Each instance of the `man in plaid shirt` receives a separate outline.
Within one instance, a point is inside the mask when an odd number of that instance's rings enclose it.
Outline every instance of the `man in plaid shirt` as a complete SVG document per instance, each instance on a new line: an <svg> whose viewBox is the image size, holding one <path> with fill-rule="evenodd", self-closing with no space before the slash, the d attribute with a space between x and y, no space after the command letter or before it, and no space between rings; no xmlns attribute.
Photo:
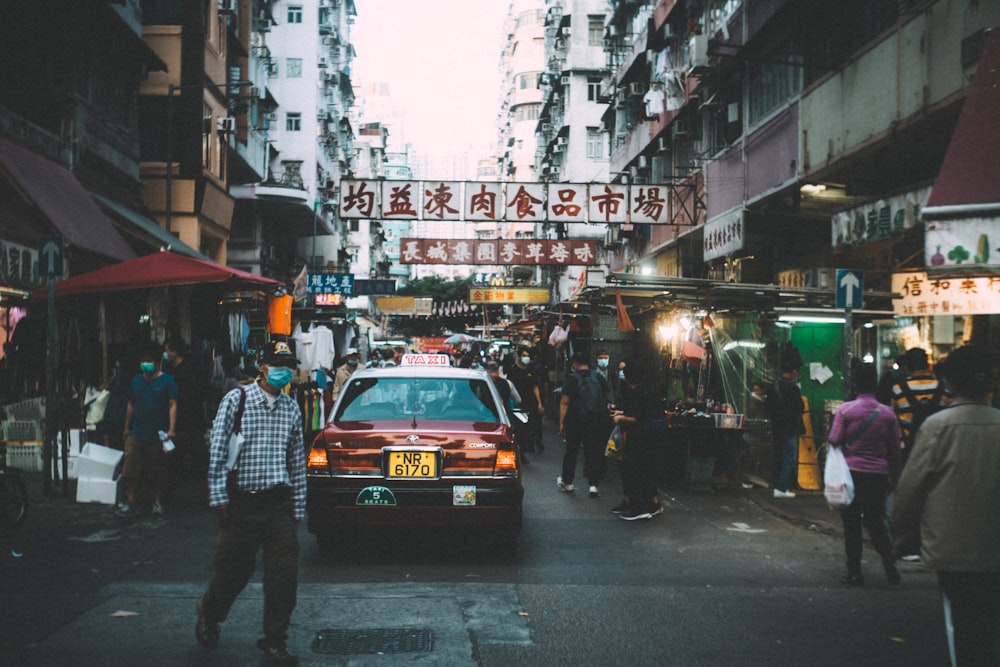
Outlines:
<svg viewBox="0 0 1000 667"><path fill-rule="evenodd" d="M285 648L291 614L296 604L298 545L297 528L306 511L306 472L302 416L297 403L282 391L292 378L297 361L286 342L278 341L267 344L258 365L260 376L255 383L229 392L223 399L213 423L208 476L210 506L220 516L213 572L207 593L197 603L196 637L201 645L212 649L218 642L220 622L226 619L229 609L254 572L257 550L264 547L264 592L263 637L257 643L269 664L297 664L297 658ZM231 474L227 469L229 441L243 402L240 418L243 440Z"/></svg>

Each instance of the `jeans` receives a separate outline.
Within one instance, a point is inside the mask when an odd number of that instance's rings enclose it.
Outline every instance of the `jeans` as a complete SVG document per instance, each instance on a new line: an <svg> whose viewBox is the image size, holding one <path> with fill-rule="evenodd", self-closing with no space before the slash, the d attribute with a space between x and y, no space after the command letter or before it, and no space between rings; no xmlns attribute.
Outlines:
<svg viewBox="0 0 1000 667"><path fill-rule="evenodd" d="M843 524L847 570L850 575L861 575L862 539L862 524L866 528L876 551L883 560L891 559L891 544L885 518L886 497L888 492L888 475L882 474L851 471L855 489L855 497L850 506L841 510Z"/></svg>
<svg viewBox="0 0 1000 667"><path fill-rule="evenodd" d="M297 525L293 518L291 487L278 487L255 494L238 491L230 491L229 517L219 524L213 572L208 590L203 599L203 612L210 622L224 621L233 603L254 573L257 550L262 549L264 573L263 580L264 603L263 624L263 646L284 647L291 616L296 604L298 554Z"/></svg>
<svg viewBox="0 0 1000 667"><path fill-rule="evenodd" d="M780 462L774 488L779 491L786 492L790 486L797 462L799 436L795 434L776 439L775 444L775 452L778 457Z"/></svg>
<svg viewBox="0 0 1000 667"><path fill-rule="evenodd" d="M998 641L1000 637L1000 572L957 572L937 571L938 579L941 590L951 663L955 667L998 665Z"/></svg>

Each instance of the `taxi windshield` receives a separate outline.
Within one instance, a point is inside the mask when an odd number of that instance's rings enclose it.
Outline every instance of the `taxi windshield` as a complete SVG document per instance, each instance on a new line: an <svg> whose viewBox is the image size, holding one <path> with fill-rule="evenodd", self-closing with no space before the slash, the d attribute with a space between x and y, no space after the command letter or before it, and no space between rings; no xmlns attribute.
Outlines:
<svg viewBox="0 0 1000 667"><path fill-rule="evenodd" d="M333 421L356 421L399 420L420 417L424 420L436 420L500 422L500 413L495 402L486 378L424 378L369 377L349 381Z"/></svg>

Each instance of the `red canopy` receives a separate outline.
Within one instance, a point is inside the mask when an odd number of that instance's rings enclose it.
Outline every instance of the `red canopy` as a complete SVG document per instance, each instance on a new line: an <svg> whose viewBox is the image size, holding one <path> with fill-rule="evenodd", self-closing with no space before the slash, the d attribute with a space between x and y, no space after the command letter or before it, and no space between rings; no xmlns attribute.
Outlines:
<svg viewBox="0 0 1000 667"><path fill-rule="evenodd" d="M116 291L156 287L210 283L215 284L223 283L235 289L247 288L268 289L281 285L279 281L238 270L215 263L167 252L160 252L112 265L57 282L56 289L57 296ZM47 286L32 291L32 297L43 298L47 295Z"/></svg>

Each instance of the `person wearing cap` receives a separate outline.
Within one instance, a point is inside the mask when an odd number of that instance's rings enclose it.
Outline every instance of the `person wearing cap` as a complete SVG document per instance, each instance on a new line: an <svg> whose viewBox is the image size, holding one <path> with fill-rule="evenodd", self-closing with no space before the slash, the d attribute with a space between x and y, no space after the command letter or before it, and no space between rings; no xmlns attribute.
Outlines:
<svg viewBox="0 0 1000 667"><path fill-rule="evenodd" d="M946 387L955 397L949 406L929 416L918 431L912 453L897 486L891 520L895 552L902 555L919 535L921 564L936 571L942 595L947 636L952 665L1000 665L997 647L1000 636L1000 447L1000 410L990 405L997 378L997 359L988 348L970 343L951 352L939 366Z"/></svg>
<svg viewBox="0 0 1000 667"><path fill-rule="evenodd" d="M358 358L358 349L351 347L346 350L344 357L344 361L337 369L334 376L331 392L333 401L336 402L340 393L351 375L357 370L359 365Z"/></svg>
<svg viewBox="0 0 1000 667"><path fill-rule="evenodd" d="M229 392L222 400L212 427L208 478L210 507L218 514L219 522L213 571L207 592L197 602L196 638L205 648L214 648L220 636L219 624L227 618L230 607L253 575L257 551L263 547L263 637L257 642L267 664L297 664L297 658L286 649L287 633L296 601L298 554L297 526L306 513L306 470L302 415L296 401L282 391L292 379L298 361L285 341L268 342L258 363L259 377L255 383ZM239 413L243 440L231 472L227 470L229 443Z"/></svg>

